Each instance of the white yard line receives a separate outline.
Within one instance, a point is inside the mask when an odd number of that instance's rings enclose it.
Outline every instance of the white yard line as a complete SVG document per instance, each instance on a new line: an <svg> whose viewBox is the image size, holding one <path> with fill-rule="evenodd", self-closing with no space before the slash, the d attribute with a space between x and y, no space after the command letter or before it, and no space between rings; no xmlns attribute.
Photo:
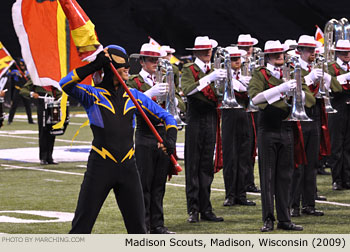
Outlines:
<svg viewBox="0 0 350 252"><path fill-rule="evenodd" d="M44 169L36 167L25 167L12 165L2 164L1 165L1 166L6 167L9 167L4 169L22 169L39 171L55 173L71 175L76 175L81 176L85 175L82 173L67 172L63 171L53 170ZM316 201L317 203L333 205L341 206L350 207L350 204L344 203L335 202L327 201ZM185 185L181 184L166 183L167 185L172 186L185 188ZM212 191L225 192L225 190L224 189L212 188L211 189ZM261 194L259 193L248 193L246 194L258 196Z"/></svg>
<svg viewBox="0 0 350 252"><path fill-rule="evenodd" d="M0 137L18 138L25 139L29 139L38 140L38 137L19 136L15 135L1 134L0 133ZM57 139L57 137L55 141L60 142L70 143L72 142L71 140ZM91 144L91 141L80 141L74 140L74 143Z"/></svg>

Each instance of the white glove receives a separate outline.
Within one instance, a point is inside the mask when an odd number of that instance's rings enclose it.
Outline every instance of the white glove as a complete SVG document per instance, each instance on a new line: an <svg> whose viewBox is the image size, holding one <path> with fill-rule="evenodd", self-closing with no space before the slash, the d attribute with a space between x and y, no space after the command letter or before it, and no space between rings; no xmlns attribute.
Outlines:
<svg viewBox="0 0 350 252"><path fill-rule="evenodd" d="M213 72L207 75L199 80L199 86L196 88L200 91L212 82L217 80L221 80L227 77L227 73L225 69L215 69Z"/></svg>
<svg viewBox="0 0 350 252"><path fill-rule="evenodd" d="M309 74L304 77L305 81L305 82L309 87L312 83L313 85L316 81L316 80L322 77L322 69L316 68L318 69L313 69Z"/></svg>
<svg viewBox="0 0 350 252"><path fill-rule="evenodd" d="M150 98L154 97L155 96L157 97L165 95L169 90L169 86L168 83L158 83L148 90L143 93Z"/></svg>
<svg viewBox="0 0 350 252"><path fill-rule="evenodd" d="M8 79L8 77L4 76L6 77L2 77L0 80L0 90L2 90L6 84Z"/></svg>
<svg viewBox="0 0 350 252"><path fill-rule="evenodd" d="M277 86L276 87L279 91L281 93L285 93L289 91L290 91L296 87L296 80L292 79Z"/></svg>
<svg viewBox="0 0 350 252"><path fill-rule="evenodd" d="M247 91L247 87L241 82L235 79L232 79L232 83L234 90L238 91L239 92L243 92Z"/></svg>
<svg viewBox="0 0 350 252"><path fill-rule="evenodd" d="M251 76L240 76L240 77L239 81L247 87L251 79Z"/></svg>
<svg viewBox="0 0 350 252"><path fill-rule="evenodd" d="M330 90L331 80L331 75L327 74L329 73L324 73L324 84L326 89L329 90Z"/></svg>
<svg viewBox="0 0 350 252"><path fill-rule="evenodd" d="M345 73L347 74L343 74L336 77L340 84L343 85L348 83L346 82L350 80L350 73Z"/></svg>

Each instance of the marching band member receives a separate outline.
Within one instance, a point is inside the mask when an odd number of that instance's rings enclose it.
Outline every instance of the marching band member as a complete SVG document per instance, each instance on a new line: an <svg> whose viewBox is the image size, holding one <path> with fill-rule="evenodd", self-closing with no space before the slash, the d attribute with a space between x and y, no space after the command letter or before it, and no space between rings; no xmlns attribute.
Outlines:
<svg viewBox="0 0 350 252"><path fill-rule="evenodd" d="M146 227L149 232L155 234L174 234L164 226L164 219L163 202L166 186L166 179L169 172L171 172L172 165L168 156L157 146L158 142L146 123L141 117L138 117L135 138L135 150L136 162L141 178L141 182L143 191L145 207L145 215ZM156 83L155 75L159 58L166 56L166 52L161 50L157 46L150 44L143 44L139 54L133 54L139 57L142 68L139 74L130 76L127 82L127 85L138 90L155 101L168 93L169 83ZM167 141L166 132L173 126L172 130L178 129L172 125L166 126L158 121L152 121L158 132L165 141ZM176 150L174 149L168 149L168 152L171 154Z"/></svg>
<svg viewBox="0 0 350 252"><path fill-rule="evenodd" d="M299 165L297 169L294 170L291 195L291 216L296 217L300 216L300 196L302 199L302 213L306 215L323 216L323 212L315 208L316 192L316 177L318 169L321 138L322 132L321 121L326 120L321 117L326 117L325 113L322 109L322 105L324 107L323 99L316 99L316 104L311 107L306 107L305 110L308 117L312 119L312 121L300 122L303 134L305 151L306 152L307 164ZM324 79L324 85L328 90L331 86L331 76L325 72L323 77L322 74L322 69L318 68L313 69L312 64L315 59L315 49L321 46L321 43L315 40L312 36L304 35L299 37L297 49L300 55L299 60L301 68L301 74L313 95L316 96L319 88L319 81L322 76ZM327 127L327 123L324 123L325 127Z"/></svg>
<svg viewBox="0 0 350 252"><path fill-rule="evenodd" d="M331 101L332 105L338 112L333 114L329 114L329 125L331 140L331 147L332 153L330 157L327 161L331 168L332 178L333 183L332 186L333 190L350 189L350 137L349 133L350 121L350 107L349 103L350 95L350 69L350 42L347 40L338 40L334 49L336 56L336 61L329 64L328 70L330 75L336 77L337 81L341 86L342 92L333 94L334 98Z"/></svg>
<svg viewBox="0 0 350 252"><path fill-rule="evenodd" d="M250 112L249 125L251 138L251 142L250 144L252 148L251 160L250 165L248 171L246 175L246 192L260 192L254 181L254 171L256 151L257 135L257 131L258 113L254 112ZM250 34L240 34L238 37L237 45L240 50L246 51L246 55L243 57L241 57L241 63L245 62L250 56L251 58L253 53L254 47L258 42L257 38L252 38ZM245 63L249 63L249 61Z"/></svg>
<svg viewBox="0 0 350 252"><path fill-rule="evenodd" d="M199 221L199 213L202 220L217 222L223 221L223 217L217 217L213 212L210 200L210 192L214 174L213 157L216 138L217 122L217 97L214 90L214 81L225 78L226 76L226 71L222 69L213 70L210 61L212 54L212 50L219 44L214 40L206 36L200 37L195 38L194 48L185 48L191 50L196 58L194 63L188 63L184 65L181 82L183 91L187 98L187 124L185 134L185 165L186 187L187 209L189 215L188 222L194 223Z"/></svg>
<svg viewBox="0 0 350 252"><path fill-rule="evenodd" d="M10 95L12 96L12 102L8 118L8 124L11 124L15 115L17 107L21 99L25 108L29 124L34 124L32 117L31 107L30 100L26 99L20 95L20 91L26 82L26 77L30 76L29 75L24 62L22 58L18 61L18 65L22 72L22 73L19 70L15 69L9 72L9 76L11 77L11 82L13 86L12 92L14 92ZM21 73L25 74L26 76L21 75L23 74Z"/></svg>
<svg viewBox="0 0 350 252"><path fill-rule="evenodd" d="M3 112L3 108L4 96L5 98L6 91L2 90L0 92L0 129L3 125L4 117Z"/></svg>
<svg viewBox="0 0 350 252"><path fill-rule="evenodd" d="M86 171L79 196L78 202L70 233L90 233L100 210L111 189L113 189L118 204L128 233L146 233L145 220L145 211L141 183L134 156L133 137L134 117L137 112L135 106L110 69L111 61L125 82L128 78L129 63L125 48L113 45L108 47L98 55L95 61L72 71L59 82L65 92L76 99L84 106L89 118L94 137ZM146 114L154 120L163 120L168 127L166 145L166 151L174 150L177 132L174 118L146 96L135 89L130 89L132 93L143 108ZM102 81L94 87L77 83L87 76L102 69L104 74Z"/></svg>
<svg viewBox="0 0 350 252"><path fill-rule="evenodd" d="M247 54L246 53L246 57L248 57L252 56L253 52L253 46L257 44L258 42L259 41L255 38L252 38L250 34L241 34L238 36L238 40L237 43L238 49L245 50Z"/></svg>
<svg viewBox="0 0 350 252"><path fill-rule="evenodd" d="M258 132L259 165L261 192L262 210L262 219L264 224L260 232L266 232L274 230L274 198L275 200L278 223L277 228L279 229L300 231L304 228L291 222L289 210L289 196L294 164L293 133L292 122L282 121L288 117L289 107L282 99L282 93L286 93L296 87L296 82L294 79L283 83L281 66L284 64L284 53L287 49L278 40L274 41L269 40L265 44L264 52L267 64L266 67L258 68L254 73L248 87L249 94L254 104L259 106L261 110L259 115ZM307 107L312 106L315 101L310 92L304 91L305 102Z"/></svg>
<svg viewBox="0 0 350 252"><path fill-rule="evenodd" d="M250 131L250 125L249 120L251 120L250 115L245 110L249 101L247 95L247 87L251 77L241 75L241 58L247 54L246 51L238 49L237 47L228 47L224 48L229 52L231 58L232 76L233 85L235 90L235 95L237 102L244 108L240 109L222 109L222 140L223 162L223 173L225 188L225 197L224 206L232 206L236 204L251 206L256 206L255 202L251 201L246 198L246 182L245 178L250 168L252 155L251 151L252 147L252 141Z"/></svg>
<svg viewBox="0 0 350 252"><path fill-rule="evenodd" d="M52 86L41 87L41 86L34 85L30 78L27 83L22 87L19 93L22 96L27 99L33 98L37 103L37 111L39 135L39 153L40 165L47 165L54 164L54 165L59 164L54 161L52 155L53 155L53 151L55 140L55 135L50 134L50 128L46 126L46 121L47 115L45 109L45 100L38 97L41 96L46 96L53 97L56 101L62 96L62 92L56 88Z"/></svg>
<svg viewBox="0 0 350 252"><path fill-rule="evenodd" d="M160 49L161 51L165 51L167 54L162 58L168 59L166 60L171 61L171 59L176 50L167 45L162 45ZM180 75L179 68L174 64L172 64L173 68L174 78L175 85L178 89L179 85L179 81Z"/></svg>

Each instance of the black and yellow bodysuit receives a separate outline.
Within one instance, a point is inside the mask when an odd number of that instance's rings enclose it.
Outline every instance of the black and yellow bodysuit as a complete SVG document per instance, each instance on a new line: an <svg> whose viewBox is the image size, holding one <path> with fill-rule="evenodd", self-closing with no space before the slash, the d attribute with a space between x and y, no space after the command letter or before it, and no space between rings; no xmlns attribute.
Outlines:
<svg viewBox="0 0 350 252"><path fill-rule="evenodd" d="M118 205L123 216L126 228L128 233L145 233L145 217L142 188L134 157L134 147L133 137L135 122L136 107L122 87L114 87L112 73L105 61L100 54L95 61L83 67L75 69L60 81L60 85L65 92L79 101L84 107L87 112L93 134L92 149L89 156L87 168L81 188L77 206L70 233L90 233L100 210L109 192L113 188ZM157 120L167 125L167 137L173 140L175 146L177 132L175 119L168 113L146 96L134 89L129 89L145 112L153 120ZM104 72L103 82L95 87L78 83L88 75L102 68Z"/></svg>

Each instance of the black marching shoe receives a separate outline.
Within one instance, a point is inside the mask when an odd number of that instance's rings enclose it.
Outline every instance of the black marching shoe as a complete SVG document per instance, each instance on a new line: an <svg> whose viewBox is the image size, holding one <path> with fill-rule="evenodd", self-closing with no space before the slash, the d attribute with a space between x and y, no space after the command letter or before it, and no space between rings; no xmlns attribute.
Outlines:
<svg viewBox="0 0 350 252"><path fill-rule="evenodd" d="M189 218L186 220L190 223L194 223L199 222L199 213L197 211L193 211L189 213Z"/></svg>
<svg viewBox="0 0 350 252"><path fill-rule="evenodd" d="M300 213L300 209L296 207L295 208L291 208L290 211L291 218L292 217L300 217L301 216Z"/></svg>
<svg viewBox="0 0 350 252"><path fill-rule="evenodd" d="M223 204L223 206L231 206L235 205L235 202L233 198L231 197L227 198L226 198Z"/></svg>
<svg viewBox="0 0 350 252"><path fill-rule="evenodd" d="M269 218L267 218L264 223L262 228L259 230L262 232L270 232L274 230L274 224L273 220L272 220Z"/></svg>
<svg viewBox="0 0 350 252"><path fill-rule="evenodd" d="M260 193L261 191L257 186L253 184L254 185L249 185L246 190L248 192Z"/></svg>
<svg viewBox="0 0 350 252"><path fill-rule="evenodd" d="M163 226L159 226L155 228L150 231L151 234L175 234L177 233L167 230L169 229Z"/></svg>
<svg viewBox="0 0 350 252"><path fill-rule="evenodd" d="M344 188L342 186L341 182L334 182L332 185L332 189L335 190L343 190Z"/></svg>
<svg viewBox="0 0 350 252"><path fill-rule="evenodd" d="M201 220L203 220L215 222L221 222L225 220L221 217L217 217L212 211L206 211L208 212L201 213Z"/></svg>
<svg viewBox="0 0 350 252"><path fill-rule="evenodd" d="M277 229L289 230L294 231L303 231L303 227L299 225L297 225L292 222L278 222L277 227Z"/></svg>
<svg viewBox="0 0 350 252"><path fill-rule="evenodd" d="M256 203L253 201L251 201L245 198L240 198L242 199L236 199L235 203L239 205L250 206L256 206Z"/></svg>
<svg viewBox="0 0 350 252"><path fill-rule="evenodd" d="M346 189L350 189L350 181L343 183L343 188Z"/></svg>
<svg viewBox="0 0 350 252"><path fill-rule="evenodd" d="M331 175L331 173L326 171L325 168L326 167L321 167L323 168L319 168L317 172L318 175Z"/></svg>
<svg viewBox="0 0 350 252"><path fill-rule="evenodd" d="M40 165L48 165L48 162L45 160L40 160Z"/></svg>
<svg viewBox="0 0 350 252"><path fill-rule="evenodd" d="M55 160L48 160L47 163L50 164L57 165L60 163L53 161Z"/></svg>
<svg viewBox="0 0 350 252"><path fill-rule="evenodd" d="M302 209L302 213L307 215L322 216L324 215L324 212L319 210L315 209L315 207L311 206L306 206L308 207L303 207Z"/></svg>

